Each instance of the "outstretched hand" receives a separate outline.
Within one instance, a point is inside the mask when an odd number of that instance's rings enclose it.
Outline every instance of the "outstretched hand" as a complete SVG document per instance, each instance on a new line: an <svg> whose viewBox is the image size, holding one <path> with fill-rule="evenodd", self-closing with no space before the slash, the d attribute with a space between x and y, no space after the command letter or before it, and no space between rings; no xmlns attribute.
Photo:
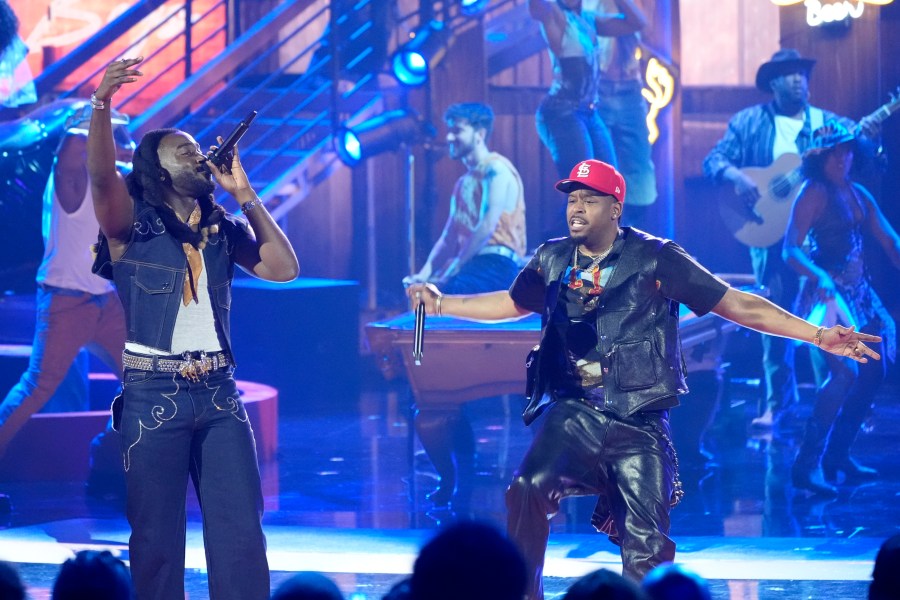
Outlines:
<svg viewBox="0 0 900 600"><path fill-rule="evenodd" d="M144 76L142 72L133 68L144 60L143 56L135 58L123 58L110 63L107 67L100 84L94 93L97 99L103 102L108 102L116 92L120 89L123 84L136 82L140 76Z"/></svg>
<svg viewBox="0 0 900 600"><path fill-rule="evenodd" d="M845 327L836 325L824 330L819 347L826 351L839 356L844 356L860 363L867 363L869 357L880 361L880 354L867 346L864 342L880 343L883 339L879 336L856 332L854 327Z"/></svg>

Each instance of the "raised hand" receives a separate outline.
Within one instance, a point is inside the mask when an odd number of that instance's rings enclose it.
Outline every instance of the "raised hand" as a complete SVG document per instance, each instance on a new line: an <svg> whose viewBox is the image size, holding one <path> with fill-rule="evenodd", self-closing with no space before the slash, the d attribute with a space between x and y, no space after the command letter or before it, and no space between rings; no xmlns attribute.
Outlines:
<svg viewBox="0 0 900 600"><path fill-rule="evenodd" d="M134 67L143 61L143 57L125 58L110 63L107 67L100 84L94 93L94 97L101 102L108 102L116 92L120 89L123 84L136 82L144 73L134 68Z"/></svg>

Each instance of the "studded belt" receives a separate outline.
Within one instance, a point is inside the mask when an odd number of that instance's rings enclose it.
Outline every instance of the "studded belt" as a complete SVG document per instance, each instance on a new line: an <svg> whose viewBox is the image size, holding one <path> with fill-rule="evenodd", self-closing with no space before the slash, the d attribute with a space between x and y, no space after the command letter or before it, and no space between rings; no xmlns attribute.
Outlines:
<svg viewBox="0 0 900 600"><path fill-rule="evenodd" d="M186 379L193 381L199 381L200 377L205 375L212 371L231 366L231 362L223 352L219 352L209 355L204 352L186 352L181 355L143 355L125 351L123 355L123 368L163 373L177 373Z"/></svg>

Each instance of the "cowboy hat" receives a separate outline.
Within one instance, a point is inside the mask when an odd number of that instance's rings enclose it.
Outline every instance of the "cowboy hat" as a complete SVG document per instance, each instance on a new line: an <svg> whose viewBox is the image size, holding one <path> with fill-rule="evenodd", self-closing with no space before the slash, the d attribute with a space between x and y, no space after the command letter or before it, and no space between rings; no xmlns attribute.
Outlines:
<svg viewBox="0 0 900 600"><path fill-rule="evenodd" d="M813 136L811 144L804 155L820 154L829 151L842 144L854 141L856 137L846 126L836 119L831 118L824 125L813 132Z"/></svg>
<svg viewBox="0 0 900 600"><path fill-rule="evenodd" d="M798 72L804 73L808 78L816 61L813 59L803 58L796 49L781 49L773 54L772 59L759 67L756 77L756 87L760 90L768 93L772 91L770 85L771 81L780 76Z"/></svg>

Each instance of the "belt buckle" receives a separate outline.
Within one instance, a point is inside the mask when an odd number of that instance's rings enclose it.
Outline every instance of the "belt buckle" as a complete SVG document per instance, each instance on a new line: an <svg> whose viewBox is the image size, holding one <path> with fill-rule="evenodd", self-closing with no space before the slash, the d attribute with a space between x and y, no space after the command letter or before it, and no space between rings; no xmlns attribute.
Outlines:
<svg viewBox="0 0 900 600"><path fill-rule="evenodd" d="M200 381L200 377L204 376L210 372L212 365L212 360L207 356L205 352L200 352L200 359L194 359L187 350L182 354L183 360L182 364L178 372L184 378L192 382L196 383Z"/></svg>

